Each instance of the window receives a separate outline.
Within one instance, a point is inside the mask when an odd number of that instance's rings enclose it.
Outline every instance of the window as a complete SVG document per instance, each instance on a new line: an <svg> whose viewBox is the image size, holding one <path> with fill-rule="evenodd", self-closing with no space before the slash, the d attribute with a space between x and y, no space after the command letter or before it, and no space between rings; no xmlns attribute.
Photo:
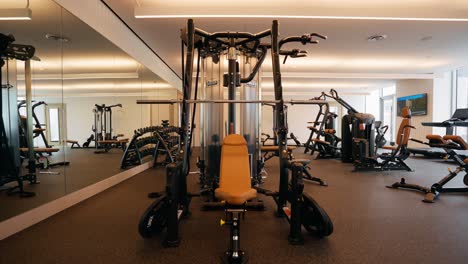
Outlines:
<svg viewBox="0 0 468 264"><path fill-rule="evenodd" d="M382 88L382 95L380 99L381 110L380 113L380 118L382 122L382 126L388 125L388 129L386 137L389 138L390 142L395 142L394 134L395 136L395 129L396 109L395 100L396 86L391 86L389 87Z"/></svg>
<svg viewBox="0 0 468 264"><path fill-rule="evenodd" d="M50 141L53 142L59 142L60 140L60 130L59 109L57 108L50 108L48 109L49 119Z"/></svg>
<svg viewBox="0 0 468 264"><path fill-rule="evenodd" d="M454 109L464 108L468 108L468 67L467 67L457 70L457 78L456 87L454 93L455 97L453 101L455 105ZM454 132L455 134L460 136L466 140L468 137L468 128L466 127L455 127L455 131Z"/></svg>
<svg viewBox="0 0 468 264"><path fill-rule="evenodd" d="M388 87L382 88L382 95L383 97L391 95L395 95L396 93L396 86L392 86Z"/></svg>

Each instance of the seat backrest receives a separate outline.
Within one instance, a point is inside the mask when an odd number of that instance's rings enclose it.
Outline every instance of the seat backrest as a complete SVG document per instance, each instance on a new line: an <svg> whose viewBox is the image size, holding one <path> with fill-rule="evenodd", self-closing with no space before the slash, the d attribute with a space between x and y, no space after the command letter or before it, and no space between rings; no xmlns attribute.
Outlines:
<svg viewBox="0 0 468 264"><path fill-rule="evenodd" d="M458 144L458 146L459 144L461 149L466 150L468 149L468 143L461 137L457 135L446 135L442 138L446 140L450 140Z"/></svg>
<svg viewBox="0 0 468 264"><path fill-rule="evenodd" d="M224 138L221 153L220 176L219 187L224 189L229 188L229 189L234 188L243 190L251 188L251 180L249 158L247 144L243 136L236 134L231 134Z"/></svg>
<svg viewBox="0 0 468 264"><path fill-rule="evenodd" d="M411 125L411 111L408 107L404 107L402 110L401 115L403 118L400 124L397 135L396 136L396 144L399 146L407 146L410 135Z"/></svg>

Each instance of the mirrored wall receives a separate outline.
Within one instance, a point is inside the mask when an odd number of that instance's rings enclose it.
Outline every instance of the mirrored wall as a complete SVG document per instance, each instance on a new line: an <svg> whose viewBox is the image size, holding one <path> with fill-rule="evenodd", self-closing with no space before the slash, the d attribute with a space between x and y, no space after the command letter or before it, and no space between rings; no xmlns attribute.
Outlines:
<svg viewBox="0 0 468 264"><path fill-rule="evenodd" d="M8 138L10 152L17 162L13 162L20 178L30 172L28 162L30 145L20 132L31 129L33 136L35 176L36 183L24 178L24 191L36 194L31 197L22 197L18 194L9 192L10 188L18 185L18 181L7 181L7 175L13 174L3 169L0 178L0 221L1 221L113 176L139 164L135 162L122 168L121 163L124 152L137 129L161 124L162 119L172 124L178 123L176 106L136 105L137 99L171 99L177 97L177 91L157 76L76 17L59 6L51 0L31 0L32 19L27 21L1 21L0 33L14 36L16 44L33 45L37 51L31 61L32 95L30 124L27 110L25 61L7 59L2 71L2 110L3 122L8 124ZM23 4L13 0L2 0L0 8L12 8ZM142 159L141 163L146 162L152 159Z"/></svg>

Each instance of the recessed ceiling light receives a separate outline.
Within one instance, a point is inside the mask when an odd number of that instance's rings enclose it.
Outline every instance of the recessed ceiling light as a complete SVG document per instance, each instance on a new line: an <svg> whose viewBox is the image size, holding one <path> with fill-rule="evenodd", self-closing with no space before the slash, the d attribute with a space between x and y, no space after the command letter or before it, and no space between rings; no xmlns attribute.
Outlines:
<svg viewBox="0 0 468 264"><path fill-rule="evenodd" d="M45 36L46 39L53 40L61 42L69 42L70 40L69 38L62 36L57 35L55 34L47 33Z"/></svg>
<svg viewBox="0 0 468 264"><path fill-rule="evenodd" d="M433 37L431 36L427 36L423 37L419 40L424 41L429 41L433 39Z"/></svg>
<svg viewBox="0 0 468 264"><path fill-rule="evenodd" d="M381 35L372 35L367 38L368 41L371 42L375 42L385 40L387 37L388 36L383 34Z"/></svg>

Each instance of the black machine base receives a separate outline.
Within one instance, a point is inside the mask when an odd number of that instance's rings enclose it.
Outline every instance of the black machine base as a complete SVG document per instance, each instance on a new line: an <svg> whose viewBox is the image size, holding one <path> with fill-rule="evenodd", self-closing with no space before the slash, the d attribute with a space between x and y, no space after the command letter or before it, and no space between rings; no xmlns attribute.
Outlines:
<svg viewBox="0 0 468 264"><path fill-rule="evenodd" d="M400 182L397 182L391 185L386 187L390 188L399 189L398 188L417 191L425 193L424 199L421 201L428 203L434 203L441 193L468 193L468 187L458 187L444 188L440 183L436 183L431 186L431 188L424 187L419 185L406 183L405 179L403 177ZM464 181L468 178L468 174L464 176Z"/></svg>
<svg viewBox="0 0 468 264"><path fill-rule="evenodd" d="M322 238L331 235L333 232L333 224L330 218L324 209L308 194L304 193L303 196L304 203L302 209L302 224L305 229L309 232L317 235Z"/></svg>
<svg viewBox="0 0 468 264"><path fill-rule="evenodd" d="M362 171L388 171L403 170L413 172L411 171L415 171L409 167L404 161L405 160L401 159L396 158L395 160L384 160L381 162L378 161L377 157L373 158L367 158L363 160L365 161L355 161L354 164L354 168L353 172Z"/></svg>
<svg viewBox="0 0 468 264"><path fill-rule="evenodd" d="M205 201L203 204L202 209L207 211L210 210L224 210L226 206L224 205L226 204L220 201ZM244 207L250 210L261 211L265 210L265 206L263 201L258 199L259 200L252 201L248 201Z"/></svg>
<svg viewBox="0 0 468 264"><path fill-rule="evenodd" d="M226 264L244 264L248 263L248 259L249 260L247 255L244 251L240 251L239 254L241 255L237 258L233 258L232 255L231 257L232 253L228 251L226 251L224 255L221 258L221 263Z"/></svg>

